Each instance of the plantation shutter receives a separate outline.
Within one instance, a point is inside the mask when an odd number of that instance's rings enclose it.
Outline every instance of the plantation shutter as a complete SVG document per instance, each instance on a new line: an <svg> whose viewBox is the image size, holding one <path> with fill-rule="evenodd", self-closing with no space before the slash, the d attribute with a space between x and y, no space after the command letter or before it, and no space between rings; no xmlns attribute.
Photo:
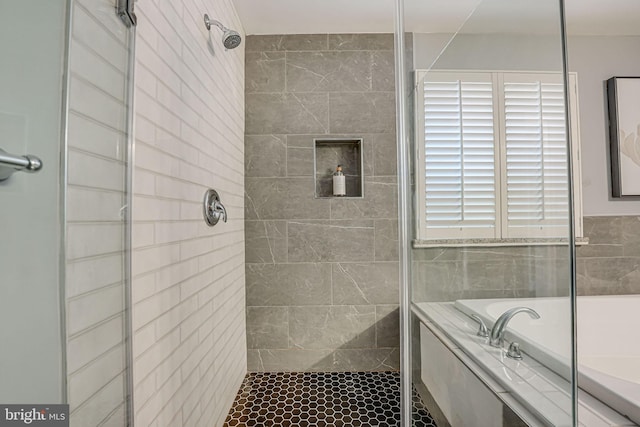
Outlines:
<svg viewBox="0 0 640 427"><path fill-rule="evenodd" d="M503 237L566 237L568 232L569 205L568 198L567 142L564 99L564 85L560 76L515 74L505 74L502 93L505 153L503 166L506 171L506 210Z"/></svg>
<svg viewBox="0 0 640 427"><path fill-rule="evenodd" d="M432 79L427 75L419 91L421 95L424 127L424 165L421 189L424 195L423 218L429 238L495 238L497 225L496 192L496 161L494 115L494 86L491 73L462 75L459 79L450 74Z"/></svg>
<svg viewBox="0 0 640 427"><path fill-rule="evenodd" d="M417 71L416 107L418 163L416 174L418 240L435 240L486 239L490 245L494 239L530 238L535 239L567 237L570 217L564 81L560 73L525 73L513 72ZM576 75L569 74L569 85L573 163L575 228L576 236L582 236L581 183Z"/></svg>

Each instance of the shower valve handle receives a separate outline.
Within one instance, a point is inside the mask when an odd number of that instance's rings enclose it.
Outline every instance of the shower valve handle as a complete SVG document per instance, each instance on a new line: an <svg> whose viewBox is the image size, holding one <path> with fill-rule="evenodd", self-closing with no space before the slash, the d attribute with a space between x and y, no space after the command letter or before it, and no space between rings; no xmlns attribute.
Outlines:
<svg viewBox="0 0 640 427"><path fill-rule="evenodd" d="M217 216L219 220L220 218L225 222L227 222L227 213L226 209L222 203L218 200L215 200L212 206L213 214Z"/></svg>
<svg viewBox="0 0 640 427"><path fill-rule="evenodd" d="M211 227L215 226L221 218L225 222L227 222L227 213L226 209L220 200L218 193L214 189L210 189L206 191L204 199L203 214L206 224Z"/></svg>

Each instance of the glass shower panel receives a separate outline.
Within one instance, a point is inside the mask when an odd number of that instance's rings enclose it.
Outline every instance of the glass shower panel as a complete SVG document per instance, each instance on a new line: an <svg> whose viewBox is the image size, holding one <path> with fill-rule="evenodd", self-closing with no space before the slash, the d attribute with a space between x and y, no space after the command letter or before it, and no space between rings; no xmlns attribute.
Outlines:
<svg viewBox="0 0 640 427"><path fill-rule="evenodd" d="M4 2L0 7L0 134L0 162L28 163L27 154L36 156L43 165L35 174L0 165L0 220L3 224L0 242L0 311L2 352L0 356L0 403L44 404L69 403L71 426L127 425L129 412L128 287L128 152L132 31L117 16L113 2L75 1L39 2Z"/></svg>
<svg viewBox="0 0 640 427"><path fill-rule="evenodd" d="M131 64L133 30L125 25L116 14L114 1L72 1L69 48L69 75L67 123L66 283L68 396L71 426L128 425L129 400L128 345L130 327L128 323L128 197L128 153Z"/></svg>
<svg viewBox="0 0 640 427"><path fill-rule="evenodd" d="M414 207L411 249L411 293L413 329L413 381L439 424L510 425L520 419L530 424L573 425L572 268L572 202L569 189L570 162L568 144L565 94L573 95L565 80L561 6L559 0L529 1L482 0L462 2L454 6L438 2L405 1L406 30L412 33L411 57L412 111L411 115ZM483 410L473 409L482 402ZM432 19L437 8L439 19Z"/></svg>
<svg viewBox="0 0 640 427"><path fill-rule="evenodd" d="M62 2L21 1L0 3L0 143L0 153L21 159L28 153L42 160L43 168L36 173L16 172L8 178L6 172L13 170L0 164L0 192L0 221L2 233L0 240L0 330L0 402L4 404L17 403L64 403L63 339L60 273L61 197L60 161L63 72L66 4Z"/></svg>

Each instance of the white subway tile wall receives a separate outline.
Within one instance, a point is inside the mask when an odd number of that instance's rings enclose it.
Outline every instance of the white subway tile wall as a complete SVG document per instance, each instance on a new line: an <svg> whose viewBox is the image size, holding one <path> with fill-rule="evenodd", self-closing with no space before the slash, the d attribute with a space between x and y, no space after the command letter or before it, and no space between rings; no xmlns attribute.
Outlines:
<svg viewBox="0 0 640 427"><path fill-rule="evenodd" d="M136 3L138 19L135 73L135 160L133 218L133 330L135 423L141 426L221 426L246 372L244 238L244 45L226 52L220 42L221 34L214 26L210 38L202 20L205 13L242 33L242 28L231 0L157 0ZM202 219L202 199L207 188L217 189L228 212L228 222L209 228Z"/></svg>

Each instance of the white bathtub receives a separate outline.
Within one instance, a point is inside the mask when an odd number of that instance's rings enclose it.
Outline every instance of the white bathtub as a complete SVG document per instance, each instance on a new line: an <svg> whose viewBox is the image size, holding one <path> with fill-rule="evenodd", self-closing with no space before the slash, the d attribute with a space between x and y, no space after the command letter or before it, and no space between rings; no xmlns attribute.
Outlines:
<svg viewBox="0 0 640 427"><path fill-rule="evenodd" d="M621 296L578 297L578 335L579 387L591 394L636 423L640 425L640 295ZM476 314L483 318L489 328L504 311L517 306L532 307L542 318L534 320L524 313L516 315L508 325L506 340L516 339L524 352L565 378L570 379L571 334L569 298L536 298L532 299L506 299L462 300L456 301L455 307L467 315Z"/></svg>

